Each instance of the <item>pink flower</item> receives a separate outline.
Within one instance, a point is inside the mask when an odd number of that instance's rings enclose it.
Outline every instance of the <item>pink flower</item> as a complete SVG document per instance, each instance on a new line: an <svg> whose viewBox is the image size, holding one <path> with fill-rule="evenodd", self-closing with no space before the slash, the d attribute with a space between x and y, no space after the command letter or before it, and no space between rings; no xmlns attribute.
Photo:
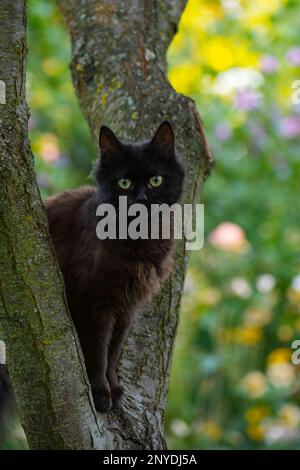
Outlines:
<svg viewBox="0 0 300 470"><path fill-rule="evenodd" d="M282 136L291 139L295 137L300 135L300 118L297 116L288 116L283 118L282 118L280 122L279 123L279 131Z"/></svg>
<svg viewBox="0 0 300 470"><path fill-rule="evenodd" d="M232 131L230 127L227 124L223 123L218 123L215 128L214 132L217 139L221 142L223 142L229 140L232 135Z"/></svg>
<svg viewBox="0 0 300 470"><path fill-rule="evenodd" d="M258 108L260 106L261 102L261 95L257 92L253 90L246 90L241 92L240 92L236 95L235 100L235 106L239 109L247 111Z"/></svg>
<svg viewBox="0 0 300 470"><path fill-rule="evenodd" d="M299 66L300 64L300 47L298 46L297 46L290 48L287 52L286 57L289 62L293 65L295 66Z"/></svg>
<svg viewBox="0 0 300 470"><path fill-rule="evenodd" d="M277 71L278 69L278 61L274 56L270 55L266 55L261 58L261 69L264 73L269 74L271 74Z"/></svg>
<svg viewBox="0 0 300 470"><path fill-rule="evenodd" d="M54 163L58 161L60 157L60 151L58 142L57 137L53 134L49 133L45 133L40 137L39 141L40 149L40 153L43 160L48 163Z"/></svg>
<svg viewBox="0 0 300 470"><path fill-rule="evenodd" d="M233 251L238 252L243 250L247 246L247 242L244 230L238 225L233 223L228 222L224 222L220 224L210 233L209 238L211 244L216 247L224 251Z"/></svg>

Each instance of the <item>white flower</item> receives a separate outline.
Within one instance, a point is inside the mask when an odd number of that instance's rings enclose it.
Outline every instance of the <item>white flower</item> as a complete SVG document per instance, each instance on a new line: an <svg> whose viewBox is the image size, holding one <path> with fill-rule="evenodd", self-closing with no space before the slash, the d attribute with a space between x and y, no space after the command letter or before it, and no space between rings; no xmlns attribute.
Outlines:
<svg viewBox="0 0 300 470"><path fill-rule="evenodd" d="M258 276L256 282L257 289L258 289L260 293L265 294L266 294L270 293L273 289L276 283L276 280L274 276L270 274L265 274Z"/></svg>
<svg viewBox="0 0 300 470"><path fill-rule="evenodd" d="M270 383L274 386L278 388L283 388L291 386L291 385L295 379L295 370L291 364L283 363L276 363L269 366L267 373Z"/></svg>
<svg viewBox="0 0 300 470"><path fill-rule="evenodd" d="M271 426L267 429L266 434L265 440L267 444L272 445L270 444L275 444L278 442L287 442L295 440L299 438L299 434L296 429L292 429L286 426L280 425L273 425L275 426Z"/></svg>
<svg viewBox="0 0 300 470"><path fill-rule="evenodd" d="M255 69L250 67L235 67L223 72L218 75L214 86L214 90L216 94L225 95L229 94L235 91L242 91L246 90L259 88L264 82L264 78L262 74Z"/></svg>
<svg viewBox="0 0 300 470"><path fill-rule="evenodd" d="M262 372L258 371L251 371L242 379L241 384L242 389L252 398L258 398L262 396L265 392L267 388L267 383L265 375Z"/></svg>
<svg viewBox="0 0 300 470"><path fill-rule="evenodd" d="M232 280L230 285L233 292L237 296L245 299L250 297L252 292L251 288L248 282L243 278L237 277Z"/></svg>
<svg viewBox="0 0 300 470"><path fill-rule="evenodd" d="M179 419L173 419L171 423L171 429L174 434L180 437L184 437L188 435L190 432L190 430L187 424L183 420Z"/></svg>
<svg viewBox="0 0 300 470"><path fill-rule="evenodd" d="M297 275L293 278L292 283L292 287L295 291L300 292L300 274L298 275Z"/></svg>

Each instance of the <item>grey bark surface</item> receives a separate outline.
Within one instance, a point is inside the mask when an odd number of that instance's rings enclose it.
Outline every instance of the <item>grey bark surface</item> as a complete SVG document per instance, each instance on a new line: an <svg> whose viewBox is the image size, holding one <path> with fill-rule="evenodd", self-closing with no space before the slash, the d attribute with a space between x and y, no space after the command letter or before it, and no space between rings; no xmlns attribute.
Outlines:
<svg viewBox="0 0 300 470"><path fill-rule="evenodd" d="M28 113L25 98L26 16L26 5L24 0L2 0L0 7L0 79L6 84L6 104L0 104L0 339L5 340L9 370L13 384L20 414L29 445L33 449L68 449L92 448L100 446L100 436L96 413L92 407L87 378L80 349L66 306L63 282L54 257L45 215L36 183L32 155L28 140Z"/></svg>
<svg viewBox="0 0 300 470"><path fill-rule="evenodd" d="M173 123L177 147L185 162L186 174L184 203L199 202L203 183L210 170L212 163L199 118L193 101L175 92L166 78L166 51L176 30L187 0L58 0L62 12L70 33L72 45L72 74L74 84L82 111L88 122L96 145L97 145L100 124L110 125L120 138L136 141L149 138L160 123L166 119ZM177 327L186 266L186 256L182 242L178 248L176 259L176 272L150 307L138 315L124 352L120 372L125 388L125 399L122 409L117 413L111 413L100 418L102 428L105 432L107 448L124 449L162 449L166 446L164 434L164 419L172 353Z"/></svg>

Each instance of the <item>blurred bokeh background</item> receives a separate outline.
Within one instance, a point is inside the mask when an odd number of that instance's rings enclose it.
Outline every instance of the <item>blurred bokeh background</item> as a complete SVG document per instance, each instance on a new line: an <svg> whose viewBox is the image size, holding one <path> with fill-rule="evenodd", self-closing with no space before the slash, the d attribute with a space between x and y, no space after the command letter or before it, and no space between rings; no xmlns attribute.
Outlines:
<svg viewBox="0 0 300 470"><path fill-rule="evenodd" d="M300 78L300 45L299 28L300 4L297 0L189 0L177 34L168 53L169 79L176 90L196 99L216 164L212 175L207 181L204 192L206 241L204 249L191 255L173 364L166 424L169 447L181 449L269 449L300 448L300 385L299 366L291 364L292 342L300 337L300 171L300 108L293 83ZM90 183L89 174L96 155L91 143L88 129L78 107L69 72L70 52L69 37L55 4L46 0L29 0L28 101L31 109L30 132L39 184L44 197L60 190ZM26 445L18 427L5 444L5 448L21 448Z"/></svg>

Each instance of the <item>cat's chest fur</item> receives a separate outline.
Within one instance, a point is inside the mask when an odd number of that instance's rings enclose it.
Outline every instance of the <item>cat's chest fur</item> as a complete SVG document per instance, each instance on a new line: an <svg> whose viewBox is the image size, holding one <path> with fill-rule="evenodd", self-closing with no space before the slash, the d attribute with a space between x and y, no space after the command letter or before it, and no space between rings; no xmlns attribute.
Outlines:
<svg viewBox="0 0 300 470"><path fill-rule="evenodd" d="M165 245L159 250L159 244L156 240L156 248L153 247L151 241L140 243L140 241L131 241L124 247L123 243L117 240L112 243L104 241L95 241L95 248L93 254L89 252L89 258L78 260L77 267L66 275L70 282L66 281L76 290L80 293L80 289L84 292L96 297L106 299L111 303L119 303L128 308L133 307L150 300L152 296L160 290L162 282L172 270L173 263L170 254L171 248L171 244ZM83 269L82 270L82 266L87 266Z"/></svg>

